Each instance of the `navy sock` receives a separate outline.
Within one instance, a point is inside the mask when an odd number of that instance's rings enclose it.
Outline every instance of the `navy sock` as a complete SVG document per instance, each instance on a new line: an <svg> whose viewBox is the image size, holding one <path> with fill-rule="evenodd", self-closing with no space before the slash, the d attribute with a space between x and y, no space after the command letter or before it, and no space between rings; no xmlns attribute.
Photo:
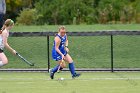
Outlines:
<svg viewBox="0 0 140 93"><path fill-rule="evenodd" d="M57 72L57 71L59 67L59 65L57 65L57 66L53 68L52 72L54 73Z"/></svg>
<svg viewBox="0 0 140 93"><path fill-rule="evenodd" d="M75 73L75 69L73 61L72 63L69 63L69 69L72 75L76 74Z"/></svg>

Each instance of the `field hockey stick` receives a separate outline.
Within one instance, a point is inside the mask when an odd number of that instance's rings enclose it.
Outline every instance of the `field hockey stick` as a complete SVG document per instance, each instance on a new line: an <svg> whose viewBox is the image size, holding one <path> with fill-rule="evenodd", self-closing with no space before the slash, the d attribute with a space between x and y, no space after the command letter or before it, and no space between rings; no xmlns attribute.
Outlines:
<svg viewBox="0 0 140 93"><path fill-rule="evenodd" d="M34 66L34 63L32 63L27 60L22 56L18 53L15 54L19 57L19 58L23 60L23 62L24 62L29 65L32 66Z"/></svg>
<svg viewBox="0 0 140 93"><path fill-rule="evenodd" d="M60 69L62 64L63 64L64 60L63 59L59 66L57 70L58 73Z"/></svg>

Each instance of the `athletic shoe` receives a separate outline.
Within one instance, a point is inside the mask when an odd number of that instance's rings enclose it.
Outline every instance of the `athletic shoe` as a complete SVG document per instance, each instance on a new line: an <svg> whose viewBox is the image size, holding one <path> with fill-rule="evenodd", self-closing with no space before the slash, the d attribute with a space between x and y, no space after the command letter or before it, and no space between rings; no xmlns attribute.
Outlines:
<svg viewBox="0 0 140 93"><path fill-rule="evenodd" d="M82 74L78 74L76 73L71 77L74 79L80 76Z"/></svg>
<svg viewBox="0 0 140 93"><path fill-rule="evenodd" d="M50 74L50 78L53 79L54 79L54 73L51 71L54 69L49 69Z"/></svg>

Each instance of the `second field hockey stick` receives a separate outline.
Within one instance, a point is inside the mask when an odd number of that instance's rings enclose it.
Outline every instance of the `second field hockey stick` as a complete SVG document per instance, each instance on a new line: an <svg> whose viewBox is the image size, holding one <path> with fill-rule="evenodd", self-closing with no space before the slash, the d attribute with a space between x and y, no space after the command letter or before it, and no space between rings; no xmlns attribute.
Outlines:
<svg viewBox="0 0 140 93"><path fill-rule="evenodd" d="M32 66L34 66L34 63L32 63L27 60L22 56L18 53L15 54L19 57L19 58L23 60L23 62L24 62L29 65Z"/></svg>

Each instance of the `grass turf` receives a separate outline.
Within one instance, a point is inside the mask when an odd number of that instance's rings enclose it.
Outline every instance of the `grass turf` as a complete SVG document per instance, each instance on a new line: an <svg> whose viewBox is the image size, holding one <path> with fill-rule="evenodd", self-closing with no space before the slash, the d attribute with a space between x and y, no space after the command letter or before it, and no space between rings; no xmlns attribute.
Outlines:
<svg viewBox="0 0 140 93"><path fill-rule="evenodd" d="M17 72L19 73L13 72L0 72L0 93L42 93L106 93L104 92L111 93L139 93L140 91L139 86L140 88L140 74L137 72L117 72L113 73L107 72L86 73L82 73L82 76L76 79L71 79L71 77L70 73L57 73L54 80L50 80L49 78L49 74L47 73L23 73ZM57 80L61 77L65 78L63 81Z"/></svg>
<svg viewBox="0 0 140 93"><path fill-rule="evenodd" d="M104 30L102 31L111 30L127 30L125 31L130 30L139 30L140 28L139 24L110 24L106 25L102 24L97 24L93 25L66 25L67 31L71 32L75 31L79 32L83 31L87 32L85 31L91 31ZM59 31L57 30L59 26L57 25L43 25L39 26L14 26L14 28L10 31L19 32L42 32L51 31L55 32Z"/></svg>

